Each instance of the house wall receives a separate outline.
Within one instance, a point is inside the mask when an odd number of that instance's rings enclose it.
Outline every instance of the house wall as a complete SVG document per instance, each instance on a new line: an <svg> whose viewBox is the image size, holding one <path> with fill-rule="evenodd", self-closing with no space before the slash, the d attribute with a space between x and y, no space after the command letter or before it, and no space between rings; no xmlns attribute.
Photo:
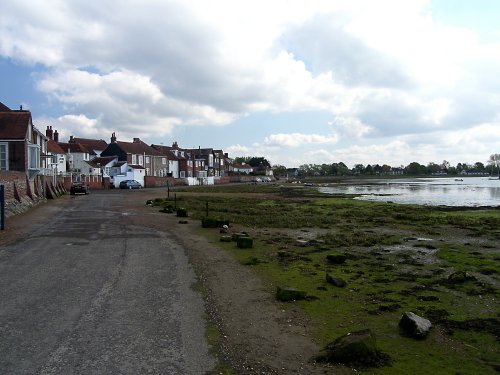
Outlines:
<svg viewBox="0 0 500 375"><path fill-rule="evenodd" d="M169 171L172 175L172 177L177 178L179 178L179 162L176 160L168 160L168 165Z"/></svg>

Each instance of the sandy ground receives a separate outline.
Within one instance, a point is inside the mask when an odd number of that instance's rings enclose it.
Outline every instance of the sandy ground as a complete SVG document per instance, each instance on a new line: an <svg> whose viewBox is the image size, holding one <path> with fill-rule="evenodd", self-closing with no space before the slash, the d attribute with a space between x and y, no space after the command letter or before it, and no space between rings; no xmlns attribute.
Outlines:
<svg viewBox="0 0 500 375"><path fill-rule="evenodd" d="M179 219L173 215L159 213L157 208L146 206L146 200L167 195L164 191L157 189L138 191L110 191L109 194L126 194L127 208L131 214L128 218L134 223L167 232L184 248L197 274L200 281L207 290L206 301L207 318L218 325L221 335L221 346L217 349L219 359L229 364L239 374L349 374L354 372L344 367L329 367L311 360L321 350L311 338L307 328L309 323L297 308L282 309L274 298L275 286L265 284L247 267L241 265L227 252L219 250L215 244L196 234L200 226L199 221L188 220L188 224L180 224ZM20 238L30 225L43 223L50 214L56 215L59 210L69 203L69 197L65 196L54 201L50 201L26 213L7 219L7 230L0 232L0 245Z"/></svg>

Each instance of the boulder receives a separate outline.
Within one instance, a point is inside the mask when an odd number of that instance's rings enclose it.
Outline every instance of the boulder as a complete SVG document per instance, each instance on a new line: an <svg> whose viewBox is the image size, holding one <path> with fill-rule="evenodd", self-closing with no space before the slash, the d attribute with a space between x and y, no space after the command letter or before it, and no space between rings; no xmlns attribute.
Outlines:
<svg viewBox="0 0 500 375"><path fill-rule="evenodd" d="M333 285L337 287L345 287L347 284L344 280L340 278L336 278L328 274L326 274L326 280L328 283Z"/></svg>
<svg viewBox="0 0 500 375"><path fill-rule="evenodd" d="M467 281L475 281L476 279L474 276L464 271L458 271L454 273L453 273L448 276L448 282L452 283L453 284L459 284L464 283Z"/></svg>
<svg viewBox="0 0 500 375"><path fill-rule="evenodd" d="M324 362L349 364L350 365L358 365L372 367L377 367L390 364L390 357L377 349L375 337L370 329L366 329L360 331L352 332L337 338L336 340L328 344L317 359Z"/></svg>
<svg viewBox="0 0 500 375"><path fill-rule="evenodd" d="M411 312L405 312L402 316L399 322L399 327L408 335L415 338L424 338L432 327L432 325L430 321Z"/></svg>
<svg viewBox="0 0 500 375"><path fill-rule="evenodd" d="M237 247L242 249L251 248L253 247L253 239L250 237L239 237L237 240Z"/></svg>
<svg viewBox="0 0 500 375"><path fill-rule="evenodd" d="M306 297L306 292L304 291L298 290L294 288L284 287L285 288L279 287L277 287L277 290L276 297L279 301L286 302L298 300L304 300Z"/></svg>
<svg viewBox="0 0 500 375"><path fill-rule="evenodd" d="M178 217L188 217L188 214L186 209L184 208L178 208L176 211L177 218Z"/></svg>
<svg viewBox="0 0 500 375"><path fill-rule="evenodd" d="M326 257L326 261L327 259L328 263L335 264L341 264L345 263L346 259L347 259L346 255L342 254L329 254Z"/></svg>
<svg viewBox="0 0 500 375"><path fill-rule="evenodd" d="M297 239L295 242L295 245L299 247L306 247L308 245L308 241L306 240L301 239Z"/></svg>

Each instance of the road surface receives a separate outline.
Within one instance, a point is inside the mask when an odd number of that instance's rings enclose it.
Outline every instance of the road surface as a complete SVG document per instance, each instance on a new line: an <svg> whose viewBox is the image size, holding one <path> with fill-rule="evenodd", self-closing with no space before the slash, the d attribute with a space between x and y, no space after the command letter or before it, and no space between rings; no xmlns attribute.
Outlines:
<svg viewBox="0 0 500 375"><path fill-rule="evenodd" d="M195 277L181 246L164 232L147 228L147 224L134 226L128 218L133 215L132 202L138 191L95 191L85 196L66 196L35 209L18 232L19 239L0 248L0 374L203 374L213 369L215 361L210 355L205 336L204 305L202 297L192 289Z"/></svg>

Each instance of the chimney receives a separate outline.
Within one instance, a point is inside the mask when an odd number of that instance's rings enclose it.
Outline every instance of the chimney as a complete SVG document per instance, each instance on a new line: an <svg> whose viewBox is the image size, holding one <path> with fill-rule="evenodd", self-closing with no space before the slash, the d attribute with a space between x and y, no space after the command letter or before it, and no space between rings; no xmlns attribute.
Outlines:
<svg viewBox="0 0 500 375"><path fill-rule="evenodd" d="M52 126L47 126L46 133L46 135L49 139L53 139L53 133Z"/></svg>
<svg viewBox="0 0 500 375"><path fill-rule="evenodd" d="M23 111L23 108L21 104L20 107L20 111Z"/></svg>
<svg viewBox="0 0 500 375"><path fill-rule="evenodd" d="M140 139L138 138L133 138L133 143L140 143Z"/></svg>
<svg viewBox="0 0 500 375"><path fill-rule="evenodd" d="M178 145L177 141L174 141L172 145L172 147L177 148L178 146Z"/></svg>
<svg viewBox="0 0 500 375"><path fill-rule="evenodd" d="M58 141L58 137L59 135L56 129L53 134L53 140L57 143Z"/></svg>
<svg viewBox="0 0 500 375"><path fill-rule="evenodd" d="M113 132L111 138L111 143L116 143L116 139L115 132Z"/></svg>
<svg viewBox="0 0 500 375"><path fill-rule="evenodd" d="M71 134L69 141L69 143L74 143L74 138Z"/></svg>

